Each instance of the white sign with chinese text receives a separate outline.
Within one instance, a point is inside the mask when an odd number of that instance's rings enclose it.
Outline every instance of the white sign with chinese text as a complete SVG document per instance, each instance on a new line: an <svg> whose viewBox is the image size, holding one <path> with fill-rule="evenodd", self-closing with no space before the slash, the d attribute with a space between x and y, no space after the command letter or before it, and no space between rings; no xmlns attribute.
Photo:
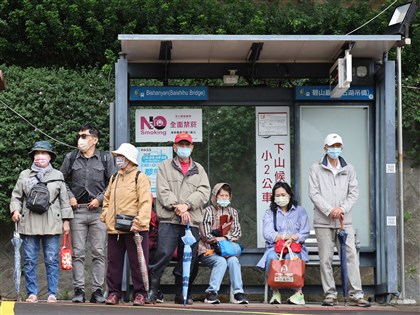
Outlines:
<svg viewBox="0 0 420 315"><path fill-rule="evenodd" d="M138 152L139 152L137 160L139 170L149 177L151 184L151 190L154 197L156 197L156 181L158 166L159 164L168 159L173 159L173 147L137 147Z"/></svg>
<svg viewBox="0 0 420 315"><path fill-rule="evenodd" d="M262 222L265 211L270 208L272 189L274 185L277 181L285 181L290 184L291 179L290 166L290 122L289 107L256 107L256 175L257 231L257 247L262 249L265 245L265 241L263 237Z"/></svg>
<svg viewBox="0 0 420 315"><path fill-rule="evenodd" d="M191 134L194 142L202 142L202 109L137 109L135 112L135 142L165 142L169 141L173 142L176 135L181 132L187 132Z"/></svg>

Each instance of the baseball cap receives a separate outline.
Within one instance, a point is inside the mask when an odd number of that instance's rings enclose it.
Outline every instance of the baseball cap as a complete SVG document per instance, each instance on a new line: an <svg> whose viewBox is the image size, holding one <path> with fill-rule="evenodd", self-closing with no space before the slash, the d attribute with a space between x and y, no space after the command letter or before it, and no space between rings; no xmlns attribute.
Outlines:
<svg viewBox="0 0 420 315"><path fill-rule="evenodd" d="M330 146L336 143L344 144L343 143L342 139L338 134L334 133L331 133L326 136L324 143L325 145Z"/></svg>
<svg viewBox="0 0 420 315"><path fill-rule="evenodd" d="M193 143L192 138L192 137L189 133L185 132L180 132L182 133L177 134L175 138L174 143L177 143L183 140L187 141L191 143Z"/></svg>

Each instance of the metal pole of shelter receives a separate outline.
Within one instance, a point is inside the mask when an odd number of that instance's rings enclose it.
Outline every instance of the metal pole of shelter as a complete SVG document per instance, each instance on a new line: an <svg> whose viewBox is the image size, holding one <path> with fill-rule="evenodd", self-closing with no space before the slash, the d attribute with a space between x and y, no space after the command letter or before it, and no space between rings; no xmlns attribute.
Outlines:
<svg viewBox="0 0 420 315"><path fill-rule="evenodd" d="M402 299L405 299L405 274L404 270L405 264L405 259L404 255L405 251L404 246L404 204L403 195L404 191L403 186L403 147L402 124L402 77L401 54L402 46L397 46L397 102L397 111L398 127L397 131L398 135L398 165L399 175L398 179L399 183L399 198L400 220L400 274L401 296Z"/></svg>

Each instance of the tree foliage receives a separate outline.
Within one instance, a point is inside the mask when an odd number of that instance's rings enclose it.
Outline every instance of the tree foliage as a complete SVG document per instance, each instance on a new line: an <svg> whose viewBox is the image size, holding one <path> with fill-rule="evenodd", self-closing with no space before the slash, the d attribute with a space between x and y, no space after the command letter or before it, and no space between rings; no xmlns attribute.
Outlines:
<svg viewBox="0 0 420 315"><path fill-rule="evenodd" d="M81 124L91 122L99 127L103 135L100 141L107 149L109 138L109 104L114 93L113 86L99 70L81 71L60 69L8 67L3 66L1 67L7 74L8 89L0 94L0 119L2 123L0 127L0 151L4 154L0 155L0 219L4 219L8 214L8 205L12 190L20 172L31 165L28 154L34 142L40 140L49 140L58 154L57 160L53 163L56 168L60 167L64 154L72 149L76 144L76 135Z"/></svg>

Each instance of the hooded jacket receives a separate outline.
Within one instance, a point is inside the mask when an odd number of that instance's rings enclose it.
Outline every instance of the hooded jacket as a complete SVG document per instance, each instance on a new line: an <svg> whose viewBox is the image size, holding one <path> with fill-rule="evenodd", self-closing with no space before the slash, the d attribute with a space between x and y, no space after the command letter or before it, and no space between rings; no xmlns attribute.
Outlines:
<svg viewBox="0 0 420 315"><path fill-rule="evenodd" d="M22 215L18 225L18 233L28 235L53 235L62 234L62 220L73 219L73 211L70 205L67 191L63 175L60 171L54 169L43 177L42 181L59 180L47 184L51 200L58 196L55 201L50 207L48 211L42 214L34 213L26 207L26 196L28 196L30 191L28 184L30 177L36 176L37 173L29 169L21 172L12 193L10 205L10 212L17 211Z"/></svg>
<svg viewBox="0 0 420 315"><path fill-rule="evenodd" d="M351 211L359 196L358 179L354 167L346 162L342 157L338 157L341 166L336 175L328 167L327 154L318 162L313 164L310 169L309 176L309 196L314 205L314 210L313 227L319 227L338 228L340 224L339 220L333 219L329 216L333 208L340 207L344 213L344 225L351 225L352 221L352 213Z"/></svg>
<svg viewBox="0 0 420 315"><path fill-rule="evenodd" d="M158 167L156 186L156 209L159 221L161 223L181 224L179 217L174 210L174 205L184 203L189 204L190 225L198 228L203 219L203 214L202 209L204 205L208 200L210 195L210 186L207 174L202 166L198 163L190 159L190 165L185 177L182 171L178 157L164 161Z"/></svg>
<svg viewBox="0 0 420 315"><path fill-rule="evenodd" d="M136 165L132 165L125 169L121 169L111 178L104 196L103 207L103 211L101 215L100 220L106 224L108 234L122 234L131 232L123 232L115 229L115 217L117 213L134 216L133 225L141 231L148 231L151 214L151 191L149 178L143 173L139 174L136 181L136 176L138 169Z"/></svg>
<svg viewBox="0 0 420 315"><path fill-rule="evenodd" d="M241 227L239 222L239 218L237 210L230 206L222 207L217 204L217 195L222 187L222 186L226 185L231 186L226 183L217 183L213 188L211 198L211 205L204 209L204 216L202 224L200 226L200 234L201 238L199 244L198 256L211 249L211 244L216 242L216 237L212 233L213 230L220 228L220 217L223 215L228 215L229 218L228 221L232 220L232 225L228 233L225 235L226 239L233 241L238 241L241 236Z"/></svg>

